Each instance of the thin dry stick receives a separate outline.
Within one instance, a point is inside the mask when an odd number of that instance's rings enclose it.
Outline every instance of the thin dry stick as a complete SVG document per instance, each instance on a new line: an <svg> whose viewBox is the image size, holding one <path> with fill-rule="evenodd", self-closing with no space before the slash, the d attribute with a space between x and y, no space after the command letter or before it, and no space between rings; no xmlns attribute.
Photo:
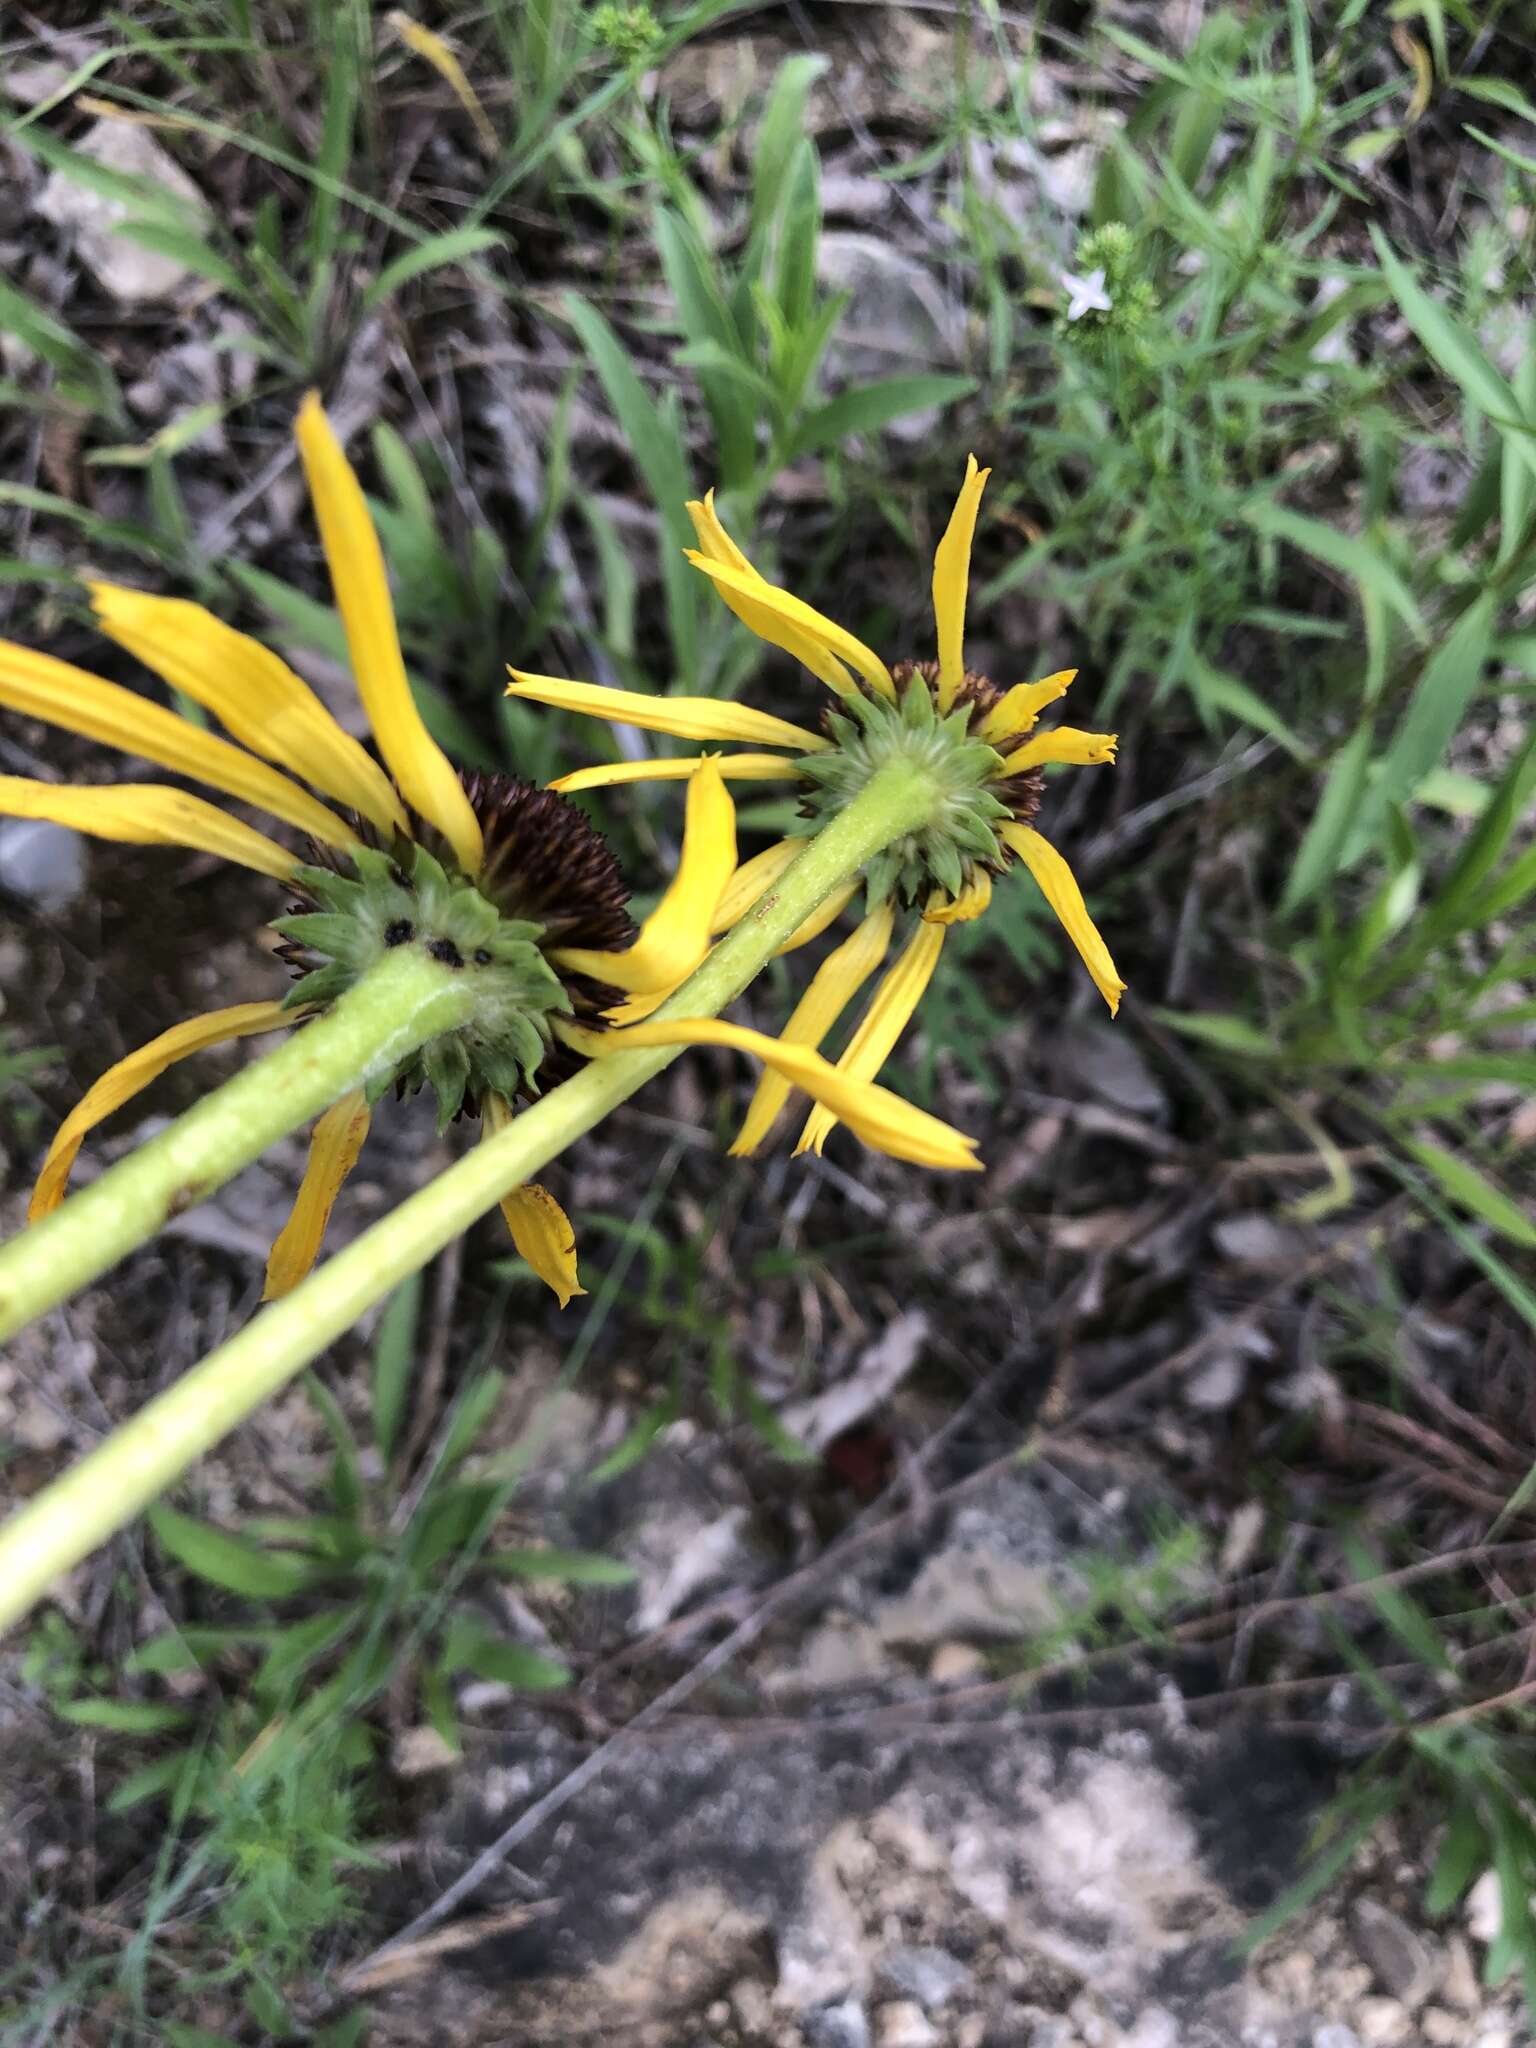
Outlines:
<svg viewBox="0 0 1536 2048"><path fill-rule="evenodd" d="M677 1679L506 1827L426 1909L354 1968L367 1971L406 1944L419 1940L469 1898L515 1850L604 1773L621 1749L666 1718L761 1635L768 1625L830 1573L845 1569L850 1559L943 1507L950 1507L1036 1455L1045 1443L1066 1433L1066 1422L1034 1433L1028 1444L996 1458L962 1480L872 1526L856 1527L827 1553L771 1590L756 1611L743 1619L689 1671ZM1263 1292L1250 1307L1228 1318L1122 1387L1108 1391L1070 1420L1073 1430L1188 1369L1242 1324L1397 1221L1408 1207L1406 1196L1391 1199L1377 1215L1320 1250Z"/></svg>

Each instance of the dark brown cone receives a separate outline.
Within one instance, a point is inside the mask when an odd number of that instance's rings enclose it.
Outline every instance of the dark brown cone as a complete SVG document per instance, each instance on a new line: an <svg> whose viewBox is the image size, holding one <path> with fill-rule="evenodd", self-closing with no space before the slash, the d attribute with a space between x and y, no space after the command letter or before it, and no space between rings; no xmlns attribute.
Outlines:
<svg viewBox="0 0 1536 2048"><path fill-rule="evenodd" d="M520 778L500 772L473 771L461 778L484 837L484 864L475 884L505 918L535 921L546 930L541 951L567 947L620 952L632 944L638 932L626 909L629 892L618 863L600 832L571 800ZM572 999L574 1018L587 1028L602 1027L602 1013L624 1000L622 991L586 976L566 973L555 966ZM567 1078L586 1061L557 1040L548 1050L537 1075L541 1092ZM452 871L456 866L451 849L436 830L412 813L415 840ZM304 946L284 939L275 951L299 975L322 963ZM349 863L337 850L311 843L310 861L345 874ZM351 819L361 842L381 846L384 838L367 820ZM290 906L295 913L316 907L307 898ZM407 862L410 847L400 844L397 857Z"/></svg>

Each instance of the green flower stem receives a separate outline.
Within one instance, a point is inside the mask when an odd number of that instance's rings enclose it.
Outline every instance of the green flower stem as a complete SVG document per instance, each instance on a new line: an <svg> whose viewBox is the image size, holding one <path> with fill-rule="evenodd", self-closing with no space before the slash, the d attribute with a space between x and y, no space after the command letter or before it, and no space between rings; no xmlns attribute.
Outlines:
<svg viewBox="0 0 1536 2048"><path fill-rule="evenodd" d="M0 1528L0 1628L23 1616L48 1587L176 1481L197 1458L277 1391L384 1295L679 1056L677 1048L643 1048L596 1059L466 1155L222 1345ZM712 1017L738 996L807 917L885 845L927 822L935 801L935 786L920 768L899 759L888 764L803 850L776 884L657 1014Z"/></svg>
<svg viewBox="0 0 1536 2048"><path fill-rule="evenodd" d="M466 1021L475 1001L469 977L440 964L419 947L402 947L385 955L328 1012L288 1037L39 1223L0 1247L0 1341L81 1287L146 1240L174 1216L208 1197L278 1139L307 1122L372 1073L388 1068L431 1038Z"/></svg>

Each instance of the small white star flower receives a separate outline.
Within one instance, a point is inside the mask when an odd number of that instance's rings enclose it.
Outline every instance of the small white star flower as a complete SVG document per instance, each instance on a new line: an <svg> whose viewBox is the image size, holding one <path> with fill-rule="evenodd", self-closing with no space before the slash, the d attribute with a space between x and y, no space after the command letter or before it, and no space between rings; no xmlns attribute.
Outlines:
<svg viewBox="0 0 1536 2048"><path fill-rule="evenodd" d="M1104 288L1106 273L1103 268L1098 268L1081 278L1069 273L1062 273L1061 284L1070 297L1066 317L1069 322L1075 322L1088 311L1109 312L1113 303Z"/></svg>

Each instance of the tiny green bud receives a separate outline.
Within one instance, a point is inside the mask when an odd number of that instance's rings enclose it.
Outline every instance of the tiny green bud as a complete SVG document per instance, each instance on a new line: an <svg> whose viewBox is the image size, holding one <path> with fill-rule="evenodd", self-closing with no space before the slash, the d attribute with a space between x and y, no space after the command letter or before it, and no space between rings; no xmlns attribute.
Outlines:
<svg viewBox="0 0 1536 2048"><path fill-rule="evenodd" d="M643 64L662 41L664 33L651 8L641 0L606 0L591 13L588 25L593 40L626 65L637 67Z"/></svg>

